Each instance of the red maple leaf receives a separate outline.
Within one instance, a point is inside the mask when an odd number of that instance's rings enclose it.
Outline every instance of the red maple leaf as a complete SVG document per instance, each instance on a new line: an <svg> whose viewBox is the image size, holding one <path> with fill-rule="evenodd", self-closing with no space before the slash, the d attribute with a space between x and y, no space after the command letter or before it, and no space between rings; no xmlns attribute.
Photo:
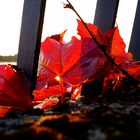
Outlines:
<svg viewBox="0 0 140 140"><path fill-rule="evenodd" d="M30 83L28 79L27 79L22 71L15 66L11 65L0 65L0 105L13 108L20 109L26 109L31 107L32 105L32 101L30 93Z"/></svg>
<svg viewBox="0 0 140 140"><path fill-rule="evenodd" d="M103 45L106 46L107 49L106 50L110 56L111 57L112 57L117 64L121 64L123 62L127 61L127 54L125 50L126 46L119 32L119 31L118 27L116 27L112 29L107 31L103 36L102 39Z"/></svg>
<svg viewBox="0 0 140 140"><path fill-rule="evenodd" d="M121 36L120 37L119 29L117 27L113 28L115 29L109 30L104 34L102 39L103 45L105 45L107 47L107 51L110 56L111 57L112 57L115 63L116 63L122 68L130 75L135 78L138 79L140 75L140 63L135 60L133 54L129 52L127 53L125 50L126 45L125 44ZM103 93L109 88L107 87L112 87L113 90L115 90L120 87L121 83L122 85L122 81L121 79L125 77L126 78L127 78L125 74L120 70L118 69L113 65L111 65L111 71L109 71L109 75L107 75L104 79L103 89Z"/></svg>
<svg viewBox="0 0 140 140"><path fill-rule="evenodd" d="M126 46L119 32L119 31L118 27L116 27L107 31L103 34L100 30L99 27L96 26L90 23L86 23L87 26L92 33L96 40L97 40L98 44L103 46L105 47L105 51L109 54L109 56L113 58L116 63L119 64L122 62L126 61L127 59L127 53L125 52L125 48ZM78 20L78 26L77 31L78 29L78 34L83 38L92 38L88 31L86 29L83 23L81 22L83 21Z"/></svg>
<svg viewBox="0 0 140 140"><path fill-rule="evenodd" d="M63 42L60 38L59 40L55 39L55 36L52 37L45 38L47 39L41 44L41 48L39 62L38 71L38 75L36 87L34 93L41 93L40 97L43 93L43 89L47 86L48 90L49 90L48 86L52 86L59 83L55 80L57 76L58 78L59 76L59 82L60 85L66 87L64 88L70 87L74 88L80 85L89 80L93 80L99 76L103 73L105 73L106 72L102 71L107 62L107 59L99 48L98 46L92 38L84 37L83 38L79 40L75 37L72 37L71 41L66 43L67 42ZM50 96L54 94L55 93L51 92L48 95ZM35 94L35 96L38 95L39 94ZM60 84L62 83L63 85Z"/></svg>

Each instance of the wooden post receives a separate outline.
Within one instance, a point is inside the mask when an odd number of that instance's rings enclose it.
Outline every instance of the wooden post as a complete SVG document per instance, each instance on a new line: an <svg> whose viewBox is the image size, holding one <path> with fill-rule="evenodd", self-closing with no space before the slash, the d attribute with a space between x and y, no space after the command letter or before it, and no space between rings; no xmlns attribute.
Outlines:
<svg viewBox="0 0 140 140"><path fill-rule="evenodd" d="M135 58L136 59L140 61L140 1L138 0L137 8L134 22L132 33L130 41L129 50L131 52L134 54Z"/></svg>
<svg viewBox="0 0 140 140"><path fill-rule="evenodd" d="M117 12L119 3L119 0L98 0L97 3L95 14L94 23L94 25L99 26L101 30L103 33L109 29L113 28L115 24Z"/></svg>
<svg viewBox="0 0 140 140"><path fill-rule="evenodd" d="M37 71L39 55L40 50L40 46L42 30L43 22L44 18L44 14L46 2L46 0L24 0L24 6L23 10L22 23L20 37L18 54L17 61L17 66L22 69L23 69L25 73L32 83L31 87L31 91L33 88L35 83Z"/></svg>
<svg viewBox="0 0 140 140"><path fill-rule="evenodd" d="M113 28L115 24L116 18L119 2L119 0L98 0L97 3L95 14L94 23L94 25L99 26L101 30L103 33L107 31L109 29ZM94 97L95 96L100 95L102 92L103 81L104 77L101 76L99 79L97 79L93 82L88 83L83 85L82 88L82 95L83 95L90 101L92 101Z"/></svg>

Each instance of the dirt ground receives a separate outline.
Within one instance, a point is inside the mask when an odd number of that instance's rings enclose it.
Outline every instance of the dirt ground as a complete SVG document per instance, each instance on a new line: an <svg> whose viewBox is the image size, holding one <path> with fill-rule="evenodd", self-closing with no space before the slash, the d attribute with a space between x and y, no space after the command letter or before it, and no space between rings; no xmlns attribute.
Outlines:
<svg viewBox="0 0 140 140"><path fill-rule="evenodd" d="M51 110L43 111L39 109L32 109L25 112L13 111L8 113L6 117L0 120L0 140L10 139L14 140L19 139L19 140L23 139L27 139L50 140L139 140L140 138L140 85L138 84L127 83L121 87L115 92L109 91L103 96L98 96L91 100L86 100L88 99L83 98L77 102L75 101L68 101Z"/></svg>

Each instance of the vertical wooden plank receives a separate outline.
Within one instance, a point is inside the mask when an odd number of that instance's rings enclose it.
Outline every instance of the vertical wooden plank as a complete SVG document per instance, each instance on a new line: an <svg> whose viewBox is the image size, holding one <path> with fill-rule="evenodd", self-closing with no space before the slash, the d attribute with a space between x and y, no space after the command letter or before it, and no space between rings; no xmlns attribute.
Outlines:
<svg viewBox="0 0 140 140"><path fill-rule="evenodd" d="M115 24L117 11L119 3L119 0L98 0L97 3L96 9L95 13L94 24L100 27L102 31L103 32L107 31L109 29L113 28Z"/></svg>
<svg viewBox="0 0 140 140"><path fill-rule="evenodd" d="M103 33L109 29L113 28L115 24L116 18L119 2L119 0L98 0L97 3L95 14L94 23L94 25L99 26L101 30ZM93 100L95 96L100 95L102 92L103 81L104 77L101 76L101 77L92 82L85 84L83 84L82 88L82 92L81 94L85 96L87 100L91 101L92 103L92 99Z"/></svg>
<svg viewBox="0 0 140 140"><path fill-rule="evenodd" d="M30 79L32 83L31 88L32 89L35 83L36 76L38 64L39 54L40 50L40 46L42 30L43 22L44 18L44 14L46 2L46 0L24 0L24 5L23 12L21 29L19 45L18 56L17 60L17 64L19 68L23 69L28 78Z"/></svg>
<svg viewBox="0 0 140 140"><path fill-rule="evenodd" d="M133 53L135 57L135 59L140 60L140 1L138 0L137 8L134 22L132 33L130 41L129 50L129 51Z"/></svg>

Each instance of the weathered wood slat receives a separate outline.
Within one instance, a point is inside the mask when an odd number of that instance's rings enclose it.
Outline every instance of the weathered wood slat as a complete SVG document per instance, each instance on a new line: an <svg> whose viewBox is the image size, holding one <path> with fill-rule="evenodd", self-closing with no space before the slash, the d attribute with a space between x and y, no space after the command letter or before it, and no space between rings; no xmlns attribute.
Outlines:
<svg viewBox="0 0 140 140"><path fill-rule="evenodd" d="M100 27L102 31L103 32L104 32L109 29L113 28L115 24L117 11L119 3L119 0L98 0L97 3L96 9L95 13L94 24Z"/></svg>
<svg viewBox="0 0 140 140"><path fill-rule="evenodd" d="M23 13L22 20L21 31L19 45L18 56L17 60L17 64L19 68L23 69L28 78L31 80L32 84L31 88L33 88L35 82L36 76L37 71L39 54L40 50L40 46L42 30L43 22L44 18L44 14L46 2L46 0L25 0L24 3Z"/></svg>
<svg viewBox="0 0 140 140"><path fill-rule="evenodd" d="M132 52L137 60L140 60L140 1L138 0L137 8L134 22L132 33L130 41L129 50L131 52Z"/></svg>

